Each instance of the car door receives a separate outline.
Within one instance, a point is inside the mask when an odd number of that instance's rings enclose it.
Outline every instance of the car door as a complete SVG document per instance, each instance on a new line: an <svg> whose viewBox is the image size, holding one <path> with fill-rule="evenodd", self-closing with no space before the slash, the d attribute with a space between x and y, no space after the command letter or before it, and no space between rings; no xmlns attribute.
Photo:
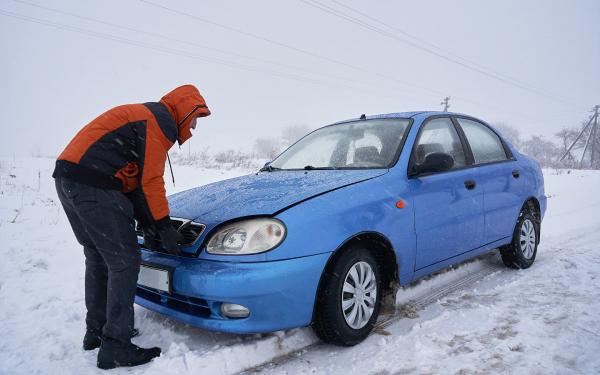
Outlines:
<svg viewBox="0 0 600 375"><path fill-rule="evenodd" d="M497 134L485 124L471 119L455 117L465 136L474 160L474 165L478 171L484 194L484 222L483 245L508 237L512 236L514 224L522 204L523 184L517 162L510 150Z"/></svg>
<svg viewBox="0 0 600 375"><path fill-rule="evenodd" d="M471 168L464 142L455 125L449 117L435 117L426 120L420 129L414 144L408 168L409 174L409 182L413 194L415 211L415 228L417 239L416 270L420 269L474 249L480 246L483 232L483 188L478 184L479 178L476 170ZM422 163L426 155L432 152L442 152L453 157L454 165L450 170L440 173L414 174L416 164Z"/></svg>

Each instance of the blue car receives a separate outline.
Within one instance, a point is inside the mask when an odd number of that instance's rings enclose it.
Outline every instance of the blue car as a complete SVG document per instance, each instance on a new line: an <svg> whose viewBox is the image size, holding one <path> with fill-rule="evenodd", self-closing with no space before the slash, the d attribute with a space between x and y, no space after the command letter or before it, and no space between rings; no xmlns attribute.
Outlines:
<svg viewBox="0 0 600 375"><path fill-rule="evenodd" d="M322 341L343 346L355 345L365 339L375 324L382 305L395 306L395 293L400 286L471 257L499 248L505 266L520 269L529 268L535 260L546 203L542 171L535 161L520 153L488 124L474 117L446 112L405 112L355 118L320 128L298 141L257 173L199 187L170 196L169 201L173 224L185 237L182 257L145 249L139 231L143 262L138 283L136 303L149 309L190 324L213 330L237 333L269 332L310 325Z"/></svg>

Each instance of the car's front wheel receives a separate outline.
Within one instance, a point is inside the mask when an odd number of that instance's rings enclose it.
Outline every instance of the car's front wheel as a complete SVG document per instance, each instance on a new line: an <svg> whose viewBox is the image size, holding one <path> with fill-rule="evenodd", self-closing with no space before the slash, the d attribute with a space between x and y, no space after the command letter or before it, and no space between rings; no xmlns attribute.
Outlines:
<svg viewBox="0 0 600 375"><path fill-rule="evenodd" d="M374 327L380 310L381 286L381 280L378 265L372 254L367 250L359 246L351 246L342 253L333 266L328 268L323 277L318 291L315 314L312 325L313 329L319 338L328 343L343 346L353 346L364 340Z"/></svg>
<svg viewBox="0 0 600 375"><path fill-rule="evenodd" d="M533 263L537 254L538 236L539 229L535 217L527 210L522 210L519 216L513 235L513 239L511 243L500 248L501 256L504 264L508 267L516 269L525 269L530 267Z"/></svg>

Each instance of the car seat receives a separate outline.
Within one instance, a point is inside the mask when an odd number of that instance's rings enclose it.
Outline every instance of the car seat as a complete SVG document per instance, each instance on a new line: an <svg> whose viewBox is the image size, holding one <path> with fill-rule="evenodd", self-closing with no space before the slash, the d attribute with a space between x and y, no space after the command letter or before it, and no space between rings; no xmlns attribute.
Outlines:
<svg viewBox="0 0 600 375"><path fill-rule="evenodd" d="M419 144L417 147L416 153L417 159L417 163L421 163L424 159L427 154L437 152L441 153L445 153L443 147L441 143L431 143L427 144Z"/></svg>
<svg viewBox="0 0 600 375"><path fill-rule="evenodd" d="M383 164L382 158L379 153L377 147L373 146L368 146L355 149L354 162L366 162L375 163L381 165Z"/></svg>

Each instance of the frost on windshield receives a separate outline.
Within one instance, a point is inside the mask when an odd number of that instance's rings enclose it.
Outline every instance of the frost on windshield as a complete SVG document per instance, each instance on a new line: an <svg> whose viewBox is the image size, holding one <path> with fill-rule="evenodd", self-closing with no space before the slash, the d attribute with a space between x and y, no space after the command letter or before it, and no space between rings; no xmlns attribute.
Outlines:
<svg viewBox="0 0 600 375"><path fill-rule="evenodd" d="M289 149L271 163L271 167L281 169L314 169L318 168L335 169L386 168L393 162L402 139L405 135L409 123L409 119L393 118L360 121L329 126L318 130L310 134Z"/></svg>

